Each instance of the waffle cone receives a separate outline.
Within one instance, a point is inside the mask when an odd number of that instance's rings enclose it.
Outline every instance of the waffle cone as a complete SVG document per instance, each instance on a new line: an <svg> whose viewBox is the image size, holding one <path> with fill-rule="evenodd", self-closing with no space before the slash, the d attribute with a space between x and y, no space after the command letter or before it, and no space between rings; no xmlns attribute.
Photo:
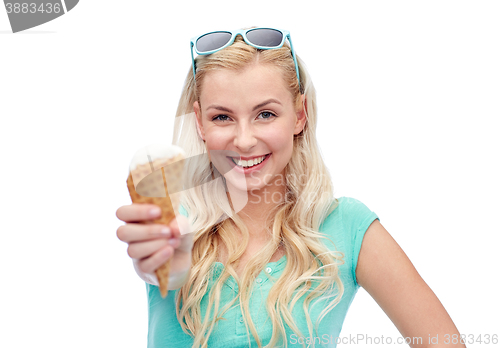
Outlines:
<svg viewBox="0 0 500 348"><path fill-rule="evenodd" d="M175 218L175 213L179 208L179 195L175 195L171 198L168 193L171 192L180 192L182 189L182 174L184 162L184 156L180 154L169 159L158 159L146 164L138 165L134 170L130 171L127 181L128 190L133 203L138 203L155 204L161 208L161 217L151 222L157 224L169 225L171 221ZM168 284L170 268L170 259L154 271L159 281L159 287L162 298L166 297L168 289Z"/></svg>

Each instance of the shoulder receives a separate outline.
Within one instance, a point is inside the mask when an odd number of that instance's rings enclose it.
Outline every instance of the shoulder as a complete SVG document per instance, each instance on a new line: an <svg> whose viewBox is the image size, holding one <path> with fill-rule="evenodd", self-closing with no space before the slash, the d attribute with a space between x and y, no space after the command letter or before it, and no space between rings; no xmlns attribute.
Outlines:
<svg viewBox="0 0 500 348"><path fill-rule="evenodd" d="M360 232L364 233L373 220L378 219L377 214L368 208L364 203L357 199L350 197L341 197L337 199L338 203L337 207L328 215L322 224L322 228L325 230L331 229L332 227L341 228L343 229L342 233L345 237L346 234L352 238L359 237Z"/></svg>
<svg viewBox="0 0 500 348"><path fill-rule="evenodd" d="M350 232L352 238L362 237L370 225L375 219L379 219L376 213L374 212L366 205L361 201L351 197L342 197L341 211L342 221L344 225Z"/></svg>
<svg viewBox="0 0 500 348"><path fill-rule="evenodd" d="M345 265L349 270L349 275L357 285L355 269L356 270L359 256L364 236L370 226L375 220L379 219L378 215L374 212L365 204L359 200L351 197L339 197L337 206L327 217L320 228L320 232L325 233L328 237L332 239L333 245L327 241L325 242L330 249L340 251L344 254Z"/></svg>

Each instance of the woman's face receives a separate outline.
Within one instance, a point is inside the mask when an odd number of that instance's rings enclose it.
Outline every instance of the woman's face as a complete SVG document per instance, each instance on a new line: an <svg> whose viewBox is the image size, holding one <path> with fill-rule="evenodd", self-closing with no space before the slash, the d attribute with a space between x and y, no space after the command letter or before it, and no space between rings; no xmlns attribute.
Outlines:
<svg viewBox="0 0 500 348"><path fill-rule="evenodd" d="M200 97L200 103L194 102L194 108L197 118L198 132L205 142L213 165L225 176L227 185L242 191L260 190L277 182L277 177L281 176L281 183L285 184L284 170L292 155L294 134L300 133L305 125L306 117L302 107L296 111L293 98L286 86L280 71L267 65L253 64L241 71L226 69L211 71L205 76ZM240 159L245 160L253 159L251 163L239 162ZM262 163L255 165L256 161L260 161L265 157Z"/></svg>

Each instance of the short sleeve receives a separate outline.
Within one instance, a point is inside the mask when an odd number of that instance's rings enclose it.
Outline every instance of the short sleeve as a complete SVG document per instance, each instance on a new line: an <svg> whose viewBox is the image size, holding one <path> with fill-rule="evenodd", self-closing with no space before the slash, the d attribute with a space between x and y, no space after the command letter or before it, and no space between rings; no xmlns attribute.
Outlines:
<svg viewBox="0 0 500 348"><path fill-rule="evenodd" d="M363 238L368 228L375 219L379 219L376 213L372 211L363 203L356 199L348 197L343 197L341 208L342 219L344 226L350 237L350 254L352 258L351 262L352 266L352 276L355 282L356 286L358 286L356 278L356 269Z"/></svg>

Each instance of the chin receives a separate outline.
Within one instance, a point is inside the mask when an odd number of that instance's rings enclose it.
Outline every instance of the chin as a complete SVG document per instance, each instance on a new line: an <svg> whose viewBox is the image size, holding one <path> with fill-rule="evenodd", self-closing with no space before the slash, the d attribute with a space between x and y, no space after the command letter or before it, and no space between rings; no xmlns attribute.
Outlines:
<svg viewBox="0 0 500 348"><path fill-rule="evenodd" d="M243 176L243 178L238 178L238 180L234 180L234 177L227 177L226 175L226 185L231 187L231 189L237 190L242 192L246 192L250 193L252 191L258 191L263 189L267 186L266 183L252 183L250 179L248 183Z"/></svg>

